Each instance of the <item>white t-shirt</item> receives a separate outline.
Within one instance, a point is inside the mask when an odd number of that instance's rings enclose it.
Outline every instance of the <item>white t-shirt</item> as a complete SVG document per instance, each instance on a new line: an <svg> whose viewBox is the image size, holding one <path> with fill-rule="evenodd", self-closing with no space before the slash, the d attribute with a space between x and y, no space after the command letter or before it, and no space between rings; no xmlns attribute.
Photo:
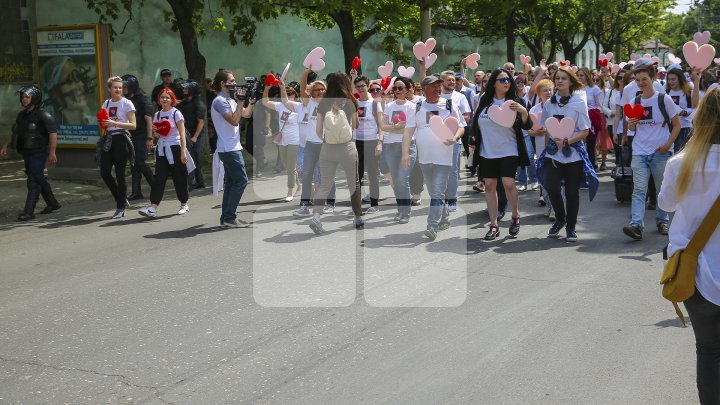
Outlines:
<svg viewBox="0 0 720 405"><path fill-rule="evenodd" d="M409 116L406 125L407 128L416 128L414 134L418 151L418 162L422 164L432 164L452 166L453 149L453 145L445 145L432 131L429 124L429 120L432 115L439 115L443 120L451 116L455 117L461 124L464 120L454 102L450 112L446 109L447 103L445 99L440 98L437 104L431 104L426 101L422 102L420 110L416 113L414 108Z"/></svg>
<svg viewBox="0 0 720 405"><path fill-rule="evenodd" d="M623 89L621 101L621 106L624 106L626 104L634 104L634 100L638 92L640 91L635 81L631 81L630 83L626 85ZM658 93L665 93L665 88L656 81L653 81L653 89Z"/></svg>
<svg viewBox="0 0 720 405"><path fill-rule="evenodd" d="M545 148L546 135L533 136L537 157L541 155ZM542 119L543 105L539 101L536 105L531 108L529 112L533 114L538 115Z"/></svg>
<svg viewBox="0 0 720 405"><path fill-rule="evenodd" d="M158 140L158 144L171 145L180 145L180 136L177 124L179 122L184 121L184 117L180 111L174 107L173 107L167 111L160 110L153 115L153 123L157 123L165 119L169 121L171 126L171 129L167 136L159 136Z"/></svg>
<svg viewBox="0 0 720 405"><path fill-rule="evenodd" d="M129 123L128 114L129 112L133 112L136 110L132 102L128 98L122 97L119 101L115 102L110 99L106 100L103 104L103 108L107 109L109 113L109 120L116 121L122 123ZM115 126L108 126L106 129L108 132L114 130L123 130L122 128Z"/></svg>
<svg viewBox="0 0 720 405"><path fill-rule="evenodd" d="M669 120L671 120L680 113L680 108L674 104L670 96L664 94L654 93L650 98L646 99L641 98L641 103L645 110L643 116L637 124L635 131L635 136L632 146L632 152L633 156L640 155L652 155L656 150L667 142L670 136L670 132L669 125L662 126L664 119L658 105L658 97L661 96L665 98L665 105ZM670 152L674 148L670 146ZM633 99L631 105L635 104Z"/></svg>
<svg viewBox="0 0 720 405"><path fill-rule="evenodd" d="M612 103L617 115L617 109L618 105L622 110L624 106L621 102L621 95L619 91L614 91ZM613 128L613 129L617 135L621 135L624 129L623 116L619 116L618 121L617 128ZM627 136L632 136L629 132Z"/></svg>
<svg viewBox="0 0 720 405"><path fill-rule="evenodd" d="M460 127L466 127L467 124L464 118L463 114L468 114L472 115L472 110L466 98L463 94L456 91L451 92L453 93L442 93L440 98L447 99L452 99L452 109L458 109L460 113L462 118L460 121ZM457 143L462 143L461 139L458 139Z"/></svg>
<svg viewBox="0 0 720 405"><path fill-rule="evenodd" d="M487 108L485 108L478 114L478 121L479 127L482 137L480 152L480 156L489 159L493 159L511 156L519 156L516 136L513 128L507 128L499 125L490 119L487 113ZM504 99L493 99L493 105L501 106L505 101Z"/></svg>
<svg viewBox="0 0 720 405"><path fill-rule="evenodd" d="M308 102L308 104L304 106L302 115L300 121L300 130L302 134L301 136L308 142L316 144L322 144L322 140L318 137L316 132L317 126L317 111L318 103L311 97Z"/></svg>
<svg viewBox="0 0 720 405"><path fill-rule="evenodd" d="M410 101L406 101L402 104L398 104L396 100L386 106L385 112L386 122L390 124L396 121L395 120L407 122L409 118L415 111L417 105ZM399 134L387 131L384 134L384 143L390 144L391 143L398 143L402 142L403 134Z"/></svg>
<svg viewBox="0 0 720 405"><path fill-rule="evenodd" d="M680 109L688 112L688 116L680 116L681 124L681 128L692 128L692 121L694 109L692 109L691 105L688 105L688 98L682 90L670 90L668 93L672 100Z"/></svg>
<svg viewBox="0 0 720 405"><path fill-rule="evenodd" d="M583 87L586 94L587 104L588 110L595 109L600 109L600 103L602 103L603 93L601 89L597 86L593 85L592 87Z"/></svg>
<svg viewBox="0 0 720 405"><path fill-rule="evenodd" d="M233 126L225 120L224 116L231 113L237 109L237 102L224 92L220 92L213 101L211 109L211 116L218 138L216 151L223 152L238 151L243 149L240 141L240 125Z"/></svg>
<svg viewBox="0 0 720 405"><path fill-rule="evenodd" d="M295 111L291 111L281 102L275 102L275 108L278 114L278 131L282 130L282 136L280 144L281 146L292 145L300 145L299 122L299 118L300 116L297 111L302 112L302 102L289 101L289 103L293 104Z"/></svg>
<svg viewBox="0 0 720 405"><path fill-rule="evenodd" d="M416 104L423 101L425 99L424 97L419 95L415 95L412 100L410 100L411 102Z"/></svg>
<svg viewBox="0 0 720 405"><path fill-rule="evenodd" d="M378 123L376 118L373 114L373 104L375 104L375 113L383 113L382 103L376 102L372 99L368 100L358 100L358 112L359 124L355 131L354 138L363 141L372 141L378 139Z"/></svg>
<svg viewBox="0 0 720 405"><path fill-rule="evenodd" d="M541 125L546 126L545 123L548 118L554 117L560 120L565 117L569 117L575 121L575 128L572 135L574 137L580 132L589 129L591 126L584 91L576 91L568 103L561 108L559 102L553 103L549 101L545 103L543 113L541 120ZM570 156L565 156L562 151L562 145L558 145L559 151L553 155L545 155L548 157L560 163L566 164L582 160L582 158L573 147L570 148L571 152ZM557 94L554 99L561 100Z"/></svg>

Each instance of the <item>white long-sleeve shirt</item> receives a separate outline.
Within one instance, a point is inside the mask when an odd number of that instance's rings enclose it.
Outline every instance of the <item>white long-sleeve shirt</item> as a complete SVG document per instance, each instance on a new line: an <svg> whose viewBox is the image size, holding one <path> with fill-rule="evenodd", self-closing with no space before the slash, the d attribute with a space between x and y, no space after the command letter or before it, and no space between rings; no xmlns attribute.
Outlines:
<svg viewBox="0 0 720 405"><path fill-rule="evenodd" d="M675 212L669 231L668 257L681 249L685 248L720 194L720 145L712 145L704 169L704 178L701 171L696 173L687 193L683 199L679 200L677 196L677 178L684 154L683 152L669 160L665 168L664 177L658 199L658 206L668 212ZM716 305L720 305L720 226L714 232L698 258L698 266L696 280L696 287L705 298Z"/></svg>

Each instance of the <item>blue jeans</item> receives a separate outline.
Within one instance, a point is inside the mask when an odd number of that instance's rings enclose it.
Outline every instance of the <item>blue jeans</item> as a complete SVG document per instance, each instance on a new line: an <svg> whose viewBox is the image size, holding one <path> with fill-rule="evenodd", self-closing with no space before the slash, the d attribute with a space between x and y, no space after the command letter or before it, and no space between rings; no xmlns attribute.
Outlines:
<svg viewBox="0 0 720 405"><path fill-rule="evenodd" d="M225 173L224 182L224 189L222 205L221 222L236 219L236 210L248 182L248 177L245 168L244 158L241 151L232 151L228 152L219 152L218 155L223 164Z"/></svg>
<svg viewBox="0 0 720 405"><path fill-rule="evenodd" d="M313 189L312 184L316 168L319 168L319 159L321 150L323 145L310 142L307 142L304 150L302 174L301 177L302 186L301 205L309 205ZM333 185L326 201L327 204L335 205L336 187L334 183L334 179L330 179L327 181L333 181Z"/></svg>
<svg viewBox="0 0 720 405"><path fill-rule="evenodd" d="M650 155L634 155L632 159L633 179L634 186L631 205L631 225L636 226L643 230L644 224L643 220L645 212L645 205L649 179L650 175L653 175L656 190L660 190L663 179L665 167L668 160L672 155L672 152L663 153L655 152ZM656 209L656 225L669 223L669 214L658 207Z"/></svg>
<svg viewBox="0 0 720 405"><path fill-rule="evenodd" d="M462 143L455 143L453 146L453 159L451 169L448 180L447 189L445 196L445 199L449 201L457 201L458 195L459 172L460 170L460 156L462 148Z"/></svg>
<svg viewBox="0 0 720 405"><path fill-rule="evenodd" d="M528 136L524 136L524 139L528 154L530 164L527 168L518 167L517 178L520 185L528 185L528 175L529 177L530 183L537 183L538 181L534 156L534 149L532 143L532 137Z"/></svg>
<svg viewBox="0 0 720 405"><path fill-rule="evenodd" d="M420 165L431 200L427 223L427 229L438 229L440 222L448 222L449 213L447 205L445 203L445 199L448 183L448 177L451 171L451 166L431 164L420 164Z"/></svg>
<svg viewBox="0 0 720 405"><path fill-rule="evenodd" d="M402 162L402 143L385 143L383 147L382 159L388 167L392 177L392 186L396 199L398 212L403 215L410 215L411 211L411 193L409 179L417 158L417 150L415 144L411 144L409 149L410 163L407 169L404 168Z"/></svg>

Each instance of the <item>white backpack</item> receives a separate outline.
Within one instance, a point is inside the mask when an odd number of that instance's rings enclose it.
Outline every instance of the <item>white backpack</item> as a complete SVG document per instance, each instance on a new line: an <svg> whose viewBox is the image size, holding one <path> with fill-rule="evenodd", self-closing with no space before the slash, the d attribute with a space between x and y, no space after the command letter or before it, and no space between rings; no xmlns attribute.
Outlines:
<svg viewBox="0 0 720 405"><path fill-rule="evenodd" d="M324 116L323 122L325 141L329 144L339 144L346 143L352 140L352 129L349 121L344 111L333 106Z"/></svg>

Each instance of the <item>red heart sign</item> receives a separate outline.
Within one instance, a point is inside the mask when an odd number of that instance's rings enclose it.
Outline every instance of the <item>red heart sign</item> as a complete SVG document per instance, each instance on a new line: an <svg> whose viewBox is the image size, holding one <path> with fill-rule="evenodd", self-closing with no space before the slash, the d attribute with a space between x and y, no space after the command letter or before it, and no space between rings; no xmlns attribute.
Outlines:
<svg viewBox="0 0 720 405"><path fill-rule="evenodd" d="M392 121L394 124L398 124L400 122L405 122L407 119L406 113L404 111L400 111L399 114L393 115L392 120Z"/></svg>
<svg viewBox="0 0 720 405"><path fill-rule="evenodd" d="M629 104L625 104L623 109L625 114L627 118L635 118L639 120L643 117L644 109L642 105L640 104L636 104L633 106Z"/></svg>
<svg viewBox="0 0 720 405"><path fill-rule="evenodd" d="M109 120L109 112L106 108L102 108L97 114L98 123L103 130L105 130L107 126L102 125L101 122L107 120Z"/></svg>
<svg viewBox="0 0 720 405"><path fill-rule="evenodd" d="M598 64L602 67L607 67L608 63L608 60L606 59L600 59L599 61L598 59Z"/></svg>
<svg viewBox="0 0 720 405"><path fill-rule="evenodd" d="M357 55L353 60L352 63L352 69L357 70L360 68L362 61Z"/></svg>
<svg viewBox="0 0 720 405"><path fill-rule="evenodd" d="M278 79L271 73L269 73L266 77L265 81L265 85L270 87L279 86L280 83Z"/></svg>
<svg viewBox="0 0 720 405"><path fill-rule="evenodd" d="M568 62L564 61L560 61L559 64L561 66L567 66L568 64Z"/></svg>
<svg viewBox="0 0 720 405"><path fill-rule="evenodd" d="M170 121L164 118L162 120L158 122L154 122L153 125L157 133L162 136L167 136L172 128Z"/></svg>
<svg viewBox="0 0 720 405"><path fill-rule="evenodd" d="M393 78L389 76L384 78L381 81L381 87L385 90L388 88L391 83L392 79Z"/></svg>
<svg viewBox="0 0 720 405"><path fill-rule="evenodd" d="M360 98L360 94L356 92L353 94L356 99L359 99Z"/></svg>

